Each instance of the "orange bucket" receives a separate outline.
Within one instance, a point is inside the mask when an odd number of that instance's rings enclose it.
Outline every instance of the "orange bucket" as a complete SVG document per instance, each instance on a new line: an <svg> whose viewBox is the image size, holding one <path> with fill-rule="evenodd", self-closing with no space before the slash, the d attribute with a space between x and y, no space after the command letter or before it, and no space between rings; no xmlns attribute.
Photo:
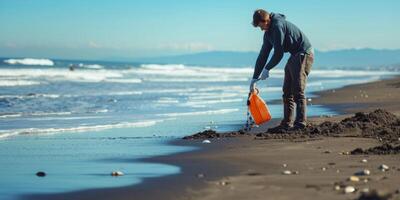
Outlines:
<svg viewBox="0 0 400 200"><path fill-rule="evenodd" d="M253 91L253 92L249 94L248 102L248 106L251 114L253 118L255 123L258 125L270 121L271 119L272 118L268 108L265 102L258 94L259 92L257 88L256 90L258 91Z"/></svg>

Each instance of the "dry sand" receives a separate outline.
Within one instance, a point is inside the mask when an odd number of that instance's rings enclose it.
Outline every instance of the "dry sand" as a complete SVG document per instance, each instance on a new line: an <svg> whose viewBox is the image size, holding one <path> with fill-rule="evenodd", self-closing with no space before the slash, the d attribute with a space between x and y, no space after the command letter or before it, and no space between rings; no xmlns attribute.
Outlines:
<svg viewBox="0 0 400 200"><path fill-rule="evenodd" d="M354 137L350 134L335 137L329 136L282 139L255 139L255 133L265 132L268 127L275 125L278 121L276 120L261 127L252 130L252 135L240 135L235 137L210 139L212 144L202 144L202 140L186 140L174 141L174 144L204 147L200 150L169 156L163 156L144 160L152 162L161 162L181 166L182 174L165 177L145 180L143 184L120 188L88 190L77 192L52 195L34 195L26 196L27 199L193 199L211 200L218 199L271 199L275 200L284 199L358 199L364 191L378 190L382 200L385 194L390 195L390 199L400 199L400 154L380 155L348 155L356 148L366 149L383 143L375 138ZM321 97L313 99L313 103L324 104L340 111L343 115L332 117L319 117L310 119L315 125L325 121L338 122L351 115L355 112L362 112L371 111L381 107L399 115L400 111L399 107L400 93L400 78L393 79L358 85L351 86L340 89L320 93ZM370 170L370 175L358 176L359 181L349 181L348 178L365 169ZM354 192L344 195L346 185L356 188ZM378 168L383 164L387 165L390 170L382 171ZM283 174L285 170L289 170L292 174L288 175ZM361 162L364 158L368 162Z"/></svg>

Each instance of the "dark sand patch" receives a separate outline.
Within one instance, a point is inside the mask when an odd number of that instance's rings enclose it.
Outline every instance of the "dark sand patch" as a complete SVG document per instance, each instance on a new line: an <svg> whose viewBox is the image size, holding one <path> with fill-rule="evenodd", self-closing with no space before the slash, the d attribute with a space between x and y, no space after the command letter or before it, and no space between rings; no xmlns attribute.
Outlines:
<svg viewBox="0 0 400 200"><path fill-rule="evenodd" d="M353 155L372 154L381 155L393 154L397 154L400 153L400 145L397 145L397 146L386 143L385 144L370 148L364 150L361 148L357 148L350 152Z"/></svg>
<svg viewBox="0 0 400 200"><path fill-rule="evenodd" d="M400 134L400 119L395 115L387 111L380 109L374 111L369 113L364 113L358 112L352 117L346 118L338 122L325 121L319 124L311 124L305 128L300 130L283 130L277 131L270 129L265 132L259 133L256 136L260 138L269 139L274 139L278 138L281 139L310 138L324 136L342 137L345 136L369 138L375 138L383 142L395 142L399 140Z"/></svg>
<svg viewBox="0 0 400 200"><path fill-rule="evenodd" d="M213 130L204 130L206 131L199 132L195 134L188 136L183 137L182 139L188 140L195 139L206 139L221 138L234 137L247 136L251 136L251 134L247 133L244 131L243 130L230 132L223 133L219 133Z"/></svg>
<svg viewBox="0 0 400 200"><path fill-rule="evenodd" d="M283 139L287 140L308 139L323 137L350 137L373 138L385 144L365 150L358 148L353 151L353 154L395 154L400 153L400 146L394 146L400 142L400 118L393 114L383 109L378 109L372 112L368 113L357 112L354 116L346 118L338 122L326 121L319 124L309 124L306 128L298 130L281 130L277 131L273 129L269 129L264 132L257 133L255 139ZM245 136L255 136L242 130L238 131L223 133L219 133L213 130L208 130L184 137L183 139L206 139L232 137Z"/></svg>

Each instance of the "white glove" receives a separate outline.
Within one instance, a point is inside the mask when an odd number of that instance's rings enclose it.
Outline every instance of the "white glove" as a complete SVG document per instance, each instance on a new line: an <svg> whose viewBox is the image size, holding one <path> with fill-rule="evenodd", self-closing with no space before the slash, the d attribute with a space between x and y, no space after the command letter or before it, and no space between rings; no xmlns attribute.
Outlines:
<svg viewBox="0 0 400 200"><path fill-rule="evenodd" d="M256 82L260 80L259 79L255 79L253 78L250 83L250 92L253 92L254 91L256 86Z"/></svg>
<svg viewBox="0 0 400 200"><path fill-rule="evenodd" d="M264 80L269 77L269 70L264 68L259 79L262 80Z"/></svg>

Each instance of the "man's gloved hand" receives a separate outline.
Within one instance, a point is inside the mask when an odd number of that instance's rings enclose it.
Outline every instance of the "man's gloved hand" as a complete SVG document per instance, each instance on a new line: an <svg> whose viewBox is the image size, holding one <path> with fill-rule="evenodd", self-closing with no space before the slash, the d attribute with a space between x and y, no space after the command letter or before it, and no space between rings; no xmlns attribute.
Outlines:
<svg viewBox="0 0 400 200"><path fill-rule="evenodd" d="M269 70L264 68L261 74L260 79L260 80L264 80L269 77Z"/></svg>
<svg viewBox="0 0 400 200"><path fill-rule="evenodd" d="M250 83L250 92L253 92L254 91L256 86L256 82L260 80L259 79L255 79L253 78Z"/></svg>

